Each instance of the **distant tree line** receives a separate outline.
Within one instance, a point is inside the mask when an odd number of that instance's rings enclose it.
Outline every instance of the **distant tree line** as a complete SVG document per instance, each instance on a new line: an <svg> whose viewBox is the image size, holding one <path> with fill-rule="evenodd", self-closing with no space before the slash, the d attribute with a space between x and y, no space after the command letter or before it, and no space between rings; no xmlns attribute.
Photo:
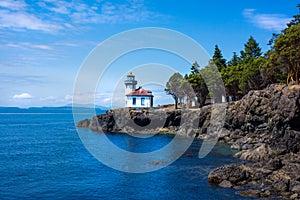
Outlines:
<svg viewBox="0 0 300 200"><path fill-rule="evenodd" d="M223 56L220 49L217 44L214 49L214 54L207 67L201 68L196 61L192 66L190 73L183 76L178 73L172 75L166 85L165 91L173 97L175 101L175 106L177 109L177 104L184 100L187 106L190 100L195 99L198 107L202 107L206 101L206 97L217 91L217 87L213 88L212 84L216 79L215 75L219 73L209 66L214 65L219 72L224 83L226 95L231 96L232 100L237 100L252 90L264 89L267 85L274 83L287 83L294 82L299 84L300 60L300 4L298 4L299 12L287 25L287 27L278 34L273 34L272 38L269 42L270 50L263 53L257 41L251 36L244 45L244 49L239 54L234 51L232 57L228 62ZM203 75L211 77L204 80ZM221 100L217 98L217 102Z"/></svg>

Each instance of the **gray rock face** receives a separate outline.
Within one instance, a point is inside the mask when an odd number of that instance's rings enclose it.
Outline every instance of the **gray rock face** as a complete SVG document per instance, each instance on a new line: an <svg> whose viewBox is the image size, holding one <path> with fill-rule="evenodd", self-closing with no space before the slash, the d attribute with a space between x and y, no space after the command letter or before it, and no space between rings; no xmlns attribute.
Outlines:
<svg viewBox="0 0 300 200"><path fill-rule="evenodd" d="M252 172L251 169L243 165L226 165L212 171L208 176L209 183L217 185L219 185L225 181L229 181L231 184L236 185L240 185L246 180L248 180L251 175Z"/></svg>
<svg viewBox="0 0 300 200"><path fill-rule="evenodd" d="M274 84L263 90L257 91L251 91L240 100L229 104L227 106L224 128L219 138L222 141L231 144L233 149L242 150L234 156L252 162L249 164L226 166L221 167L214 170L209 174L209 182L224 187L248 187L247 192L242 192L243 195L267 197L298 198L300 194L299 188L300 182L300 85L288 85ZM208 136L207 131L210 124L212 106L206 106L200 109L193 109L188 112L184 112L180 110L151 109L131 110L125 108L109 111L105 114L96 116L93 119L80 121L76 126L103 132L137 132L146 134L149 133L163 133L178 134L206 139ZM188 123L184 123L185 119L189 119ZM188 132L187 129L193 129Z"/></svg>
<svg viewBox="0 0 300 200"><path fill-rule="evenodd" d="M279 197L285 199L294 198L300 196L299 190L296 189L300 183L300 149L300 117L300 86L296 85L272 85L264 90L258 91L251 91L239 101L229 104L227 110L225 128L231 133L228 137L220 139L226 142L232 144L232 148L242 150L234 156L252 162L251 164L243 165L248 167L247 176L243 176L244 180L236 182L232 182L234 186L245 186L249 187L249 182L254 188L250 193L246 191L240 193L244 195L262 197ZM221 167L216 169L211 172L209 176L209 181L216 180L222 181L231 179L229 178L236 175L234 172L241 166ZM269 188L266 193L265 187Z"/></svg>
<svg viewBox="0 0 300 200"><path fill-rule="evenodd" d="M231 182L226 180L223 180L219 185L220 187L227 188L232 188L233 186Z"/></svg>

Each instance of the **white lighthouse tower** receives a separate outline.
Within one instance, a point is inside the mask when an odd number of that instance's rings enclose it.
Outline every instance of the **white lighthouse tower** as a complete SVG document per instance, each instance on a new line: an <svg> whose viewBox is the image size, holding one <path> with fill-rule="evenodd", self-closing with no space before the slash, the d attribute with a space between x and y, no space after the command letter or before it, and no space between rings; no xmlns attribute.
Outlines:
<svg viewBox="0 0 300 200"><path fill-rule="evenodd" d="M130 94L128 93L132 92L136 90L137 81L135 79L135 75L131 72L127 75L127 79L123 82L125 82L125 95Z"/></svg>

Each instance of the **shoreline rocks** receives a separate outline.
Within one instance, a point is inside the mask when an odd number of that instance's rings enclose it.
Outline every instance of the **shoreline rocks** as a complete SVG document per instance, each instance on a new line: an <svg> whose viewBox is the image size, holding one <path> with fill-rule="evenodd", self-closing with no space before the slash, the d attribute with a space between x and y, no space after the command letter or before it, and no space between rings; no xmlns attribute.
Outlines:
<svg viewBox="0 0 300 200"><path fill-rule="evenodd" d="M219 138L220 141L230 144L233 149L241 150L235 156L248 162L238 165L226 165L213 170L208 177L209 183L222 187L238 189L239 193L246 196L270 198L295 199L300 199L300 85L293 85L273 84L263 90L255 91L251 91L239 101L229 103L226 110L225 123ZM90 120L82 120L77 125L78 127L89 128L95 131L104 132L137 132L143 134L159 133L164 134L180 134L180 135L205 139L209 137L207 131L210 125L211 112L212 108L210 105L199 109L191 109L188 113L182 110L154 109L150 109L130 110L126 108L109 111L105 114L99 115L94 117Z"/></svg>
<svg viewBox="0 0 300 200"><path fill-rule="evenodd" d="M209 174L209 182L214 183L220 171L223 171L223 175L219 177L219 181L228 181L232 175L232 171L241 170L242 166L242 172L248 174L240 181L232 183L235 186L241 186L245 188L251 188L239 192L240 194L255 197L265 197L285 199L300 199L299 187L300 181L300 120L300 85L271 85L266 89L258 91L251 91L239 101L229 105L227 110L225 128L229 131L229 135L225 138L220 139L230 144L232 148L240 150L234 157L251 162L243 165L221 167L214 170ZM245 166L249 169L245 171ZM217 185L222 186L221 182Z"/></svg>

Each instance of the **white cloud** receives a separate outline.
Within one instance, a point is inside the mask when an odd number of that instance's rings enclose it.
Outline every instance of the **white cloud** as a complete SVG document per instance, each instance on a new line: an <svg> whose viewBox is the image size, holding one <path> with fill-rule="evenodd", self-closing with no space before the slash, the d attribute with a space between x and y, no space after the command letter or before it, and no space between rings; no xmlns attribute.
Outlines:
<svg viewBox="0 0 300 200"><path fill-rule="evenodd" d="M6 10L0 10L0 28L4 28L16 30L28 29L29 30L36 30L45 32L54 33L63 28L62 26L54 24L38 18L34 15L26 12L17 12Z"/></svg>
<svg viewBox="0 0 300 200"><path fill-rule="evenodd" d="M28 93L23 93L21 94L17 94L13 96L13 99L31 99L34 97Z"/></svg>
<svg viewBox="0 0 300 200"><path fill-rule="evenodd" d="M73 100L73 96L71 95L66 95L64 99L67 101L72 101Z"/></svg>
<svg viewBox="0 0 300 200"><path fill-rule="evenodd" d="M4 0L0 1L0 7L5 8L12 10L23 10L25 9L27 5L26 4L23 0Z"/></svg>
<svg viewBox="0 0 300 200"><path fill-rule="evenodd" d="M73 42L69 42L63 41L61 42L56 42L55 45L61 46L72 47L76 47L80 46L79 42L77 43Z"/></svg>
<svg viewBox="0 0 300 200"><path fill-rule="evenodd" d="M8 43L8 44L2 46L12 47L15 48L20 48L20 45L12 43Z"/></svg>
<svg viewBox="0 0 300 200"><path fill-rule="evenodd" d="M35 48L45 50L52 50L52 47L47 45L39 44L35 44L37 45L31 45L32 48Z"/></svg>
<svg viewBox="0 0 300 200"><path fill-rule="evenodd" d="M103 99L102 98L102 102L106 102L104 103L109 102L111 101L111 98L108 97Z"/></svg>
<svg viewBox="0 0 300 200"><path fill-rule="evenodd" d="M251 23L260 28L272 31L280 31L286 28L286 24L291 21L291 18L286 17L285 15L279 14L256 14L255 11L257 10L253 9L244 9L243 14L243 16L251 22Z"/></svg>
<svg viewBox="0 0 300 200"><path fill-rule="evenodd" d="M25 42L22 43L8 43L5 45L3 45L3 46L15 48L21 48L25 49L23 48L38 49L47 50L51 50L54 48L48 45L42 44L36 44Z"/></svg>
<svg viewBox="0 0 300 200"><path fill-rule="evenodd" d="M0 3L0 28L5 29L3 28L14 30L21 30L25 29L32 30L41 31L49 33L56 33L65 29L73 29L74 27L78 28L78 25L95 24L127 23L131 23L143 21L155 20L167 17L154 11L150 11L145 5L143 0L122 0L116 3L100 1L85 3L74 1L69 2L60 0L41 0L36 2L37 6L32 6L26 3L22 0L2 0ZM43 12L39 11L43 8Z"/></svg>
<svg viewBox="0 0 300 200"><path fill-rule="evenodd" d="M50 96L46 97L40 98L41 101L55 101L56 99L56 98L52 96Z"/></svg>

